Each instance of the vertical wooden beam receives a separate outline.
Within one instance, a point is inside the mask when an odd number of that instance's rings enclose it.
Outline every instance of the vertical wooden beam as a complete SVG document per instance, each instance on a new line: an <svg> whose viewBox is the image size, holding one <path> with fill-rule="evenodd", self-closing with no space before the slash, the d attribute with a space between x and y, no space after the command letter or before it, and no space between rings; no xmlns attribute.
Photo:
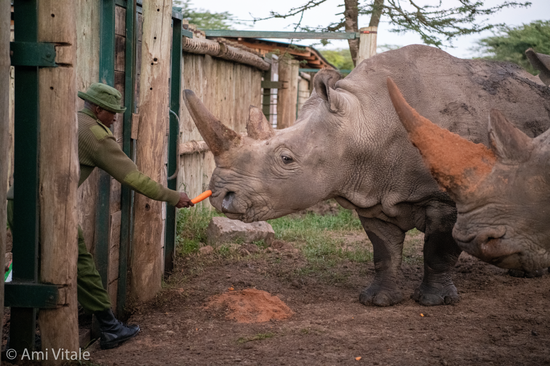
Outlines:
<svg viewBox="0 0 550 366"><path fill-rule="evenodd" d="M161 182L162 172L164 168L164 161L158 157L163 157L165 149L164 142L167 129L168 115L170 58L172 9L171 0L151 0L143 3L142 59L140 81L140 97L138 141L136 163L141 171L156 181ZM161 255L163 226L162 219L162 206L161 202L154 201L138 193L135 197L134 241L132 251L132 263L131 274L132 293L138 301L146 301L154 297L161 287L162 270L161 265Z"/></svg>
<svg viewBox="0 0 550 366"><path fill-rule="evenodd" d="M39 68L39 98L41 127L40 142L40 237L41 247L40 278L42 282L57 284L60 288L60 296L64 297L64 306L51 310L43 310L39 312L39 322L41 327L42 349L78 351L78 320L76 279L78 250L77 243L77 184L79 177L78 148L76 116L76 21L76 3L71 0L41 0L38 5L38 41L58 43L56 61L59 66L55 68Z"/></svg>
<svg viewBox="0 0 550 366"><path fill-rule="evenodd" d="M100 1L77 0L77 18L76 22L77 26L77 90L85 92L91 84L99 81L99 65L100 35L101 31L100 22ZM79 200L78 205L79 222L83 231L85 243L92 254L94 252L94 241L98 192L98 182L100 170L96 169L78 189ZM81 110L84 105L84 101L76 97L77 110Z"/></svg>
<svg viewBox="0 0 550 366"><path fill-rule="evenodd" d="M372 26L370 27L366 27L360 28L360 39L359 52L356 65L359 65L360 62L375 55L377 47L377 26Z"/></svg>
<svg viewBox="0 0 550 366"><path fill-rule="evenodd" d="M10 37L11 7L10 0L0 0L0 87L4 92L0 94L0 201L2 204L0 211L0 268L4 268L4 263L6 244L6 212L5 208L7 186L8 168L10 166L9 141L9 127L10 94L4 91L11 89L10 82ZM4 276L0 277L0 304L4 304ZM3 318L3 306L0 306L0 318ZM2 335L0 329L0 336Z"/></svg>
<svg viewBox="0 0 550 366"><path fill-rule="evenodd" d="M287 57L279 57L278 70L280 87L278 91L277 102L277 128L280 129L293 125L296 119L296 111L298 88L299 62Z"/></svg>

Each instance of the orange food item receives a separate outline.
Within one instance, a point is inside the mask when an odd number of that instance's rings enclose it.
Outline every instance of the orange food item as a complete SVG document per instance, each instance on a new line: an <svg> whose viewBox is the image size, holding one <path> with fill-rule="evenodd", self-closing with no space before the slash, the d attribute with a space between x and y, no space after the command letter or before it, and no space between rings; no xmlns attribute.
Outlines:
<svg viewBox="0 0 550 366"><path fill-rule="evenodd" d="M357 361L361 360L362 357L357 357L355 358Z"/></svg>
<svg viewBox="0 0 550 366"><path fill-rule="evenodd" d="M212 191L211 190L207 190L191 200L192 203L195 204L196 204L207 198L212 195Z"/></svg>

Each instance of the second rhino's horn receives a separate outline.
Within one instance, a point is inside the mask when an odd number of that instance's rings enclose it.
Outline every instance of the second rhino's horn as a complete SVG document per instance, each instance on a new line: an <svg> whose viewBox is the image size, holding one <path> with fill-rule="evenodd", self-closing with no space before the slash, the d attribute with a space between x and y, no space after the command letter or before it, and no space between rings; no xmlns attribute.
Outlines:
<svg viewBox="0 0 550 366"><path fill-rule="evenodd" d="M439 184L449 192L456 200L463 194L472 192L480 181L490 174L497 158L492 151L482 144L476 144L434 124L429 120L423 117L407 103L400 91L392 79L388 77L387 82L389 93L394 106L401 121L408 132L410 140L420 151L432 174Z"/></svg>
<svg viewBox="0 0 550 366"><path fill-rule="evenodd" d="M192 90L184 90L184 100L188 110L204 140L210 149L214 156L218 156L232 147L240 144L241 140L241 136L231 129L227 127L222 123L213 115L210 112Z"/></svg>

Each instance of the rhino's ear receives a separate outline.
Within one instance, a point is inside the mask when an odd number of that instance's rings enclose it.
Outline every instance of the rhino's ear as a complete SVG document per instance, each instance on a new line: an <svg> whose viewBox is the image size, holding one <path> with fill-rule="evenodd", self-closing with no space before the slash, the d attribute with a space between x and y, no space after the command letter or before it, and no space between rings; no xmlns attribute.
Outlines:
<svg viewBox="0 0 550 366"><path fill-rule="evenodd" d="M327 102L328 107L331 112L337 112L339 103L338 102L338 95L335 91L335 83L341 79L341 74L335 70L329 69L323 69L317 73L314 78L314 86L316 94L318 95Z"/></svg>
<svg viewBox="0 0 550 366"><path fill-rule="evenodd" d="M545 85L550 86L550 56L548 55L537 53L530 47L525 53L531 64L535 69L540 71L539 77Z"/></svg>
<svg viewBox="0 0 550 366"><path fill-rule="evenodd" d="M246 127L248 136L255 139L260 140L266 140L274 136L275 132L268 120L266 118L261 109L254 106L250 106L249 113L249 119Z"/></svg>
<svg viewBox="0 0 550 366"><path fill-rule="evenodd" d="M490 113L489 130L489 140L491 148L500 161L504 163L519 163L528 160L533 147L532 139L508 121L500 111L492 109Z"/></svg>

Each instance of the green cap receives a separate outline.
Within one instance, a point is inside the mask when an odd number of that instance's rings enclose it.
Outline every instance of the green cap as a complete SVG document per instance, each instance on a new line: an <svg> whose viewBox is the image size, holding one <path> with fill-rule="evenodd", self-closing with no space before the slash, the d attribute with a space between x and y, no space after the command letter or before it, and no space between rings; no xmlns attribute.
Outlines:
<svg viewBox="0 0 550 366"><path fill-rule="evenodd" d="M112 87L102 83L93 83L88 89L86 93L78 91L78 97L82 99L93 103L104 109L113 113L122 113L127 109L121 105L121 94L119 91Z"/></svg>

